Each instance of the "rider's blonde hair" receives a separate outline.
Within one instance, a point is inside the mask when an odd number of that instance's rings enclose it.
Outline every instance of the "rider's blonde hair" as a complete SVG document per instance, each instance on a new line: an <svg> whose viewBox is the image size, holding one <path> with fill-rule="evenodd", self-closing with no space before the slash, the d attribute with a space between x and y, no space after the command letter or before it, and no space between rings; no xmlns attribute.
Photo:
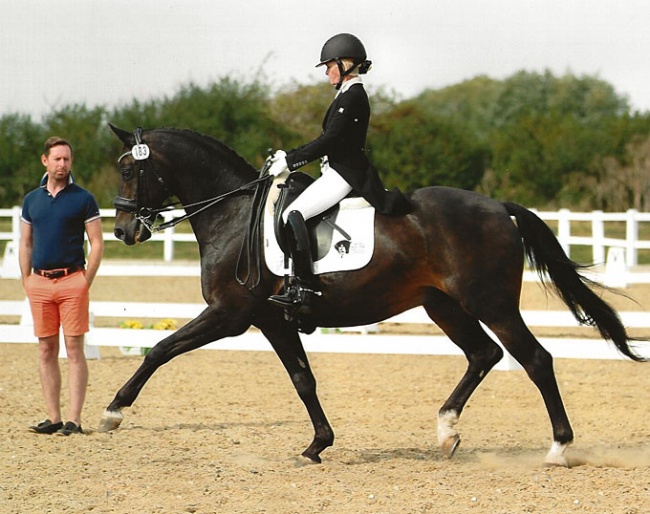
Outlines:
<svg viewBox="0 0 650 514"><path fill-rule="evenodd" d="M344 70L346 71L351 68L353 67L355 68L346 75L351 77L355 77L359 75L359 70L358 66L355 66L355 64L353 60L348 58L342 58L341 61L343 65Z"/></svg>

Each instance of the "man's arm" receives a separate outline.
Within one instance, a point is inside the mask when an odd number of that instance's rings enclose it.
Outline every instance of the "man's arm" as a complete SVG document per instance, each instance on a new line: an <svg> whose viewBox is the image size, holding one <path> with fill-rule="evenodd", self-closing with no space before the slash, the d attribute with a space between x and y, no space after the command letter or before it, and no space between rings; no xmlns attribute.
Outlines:
<svg viewBox="0 0 650 514"><path fill-rule="evenodd" d="M104 249L103 235L102 230L101 219L98 218L85 224L85 228L90 246L90 252L88 256L87 269L85 275L89 285L91 285L96 275L100 265Z"/></svg>
<svg viewBox="0 0 650 514"><path fill-rule="evenodd" d="M32 226L24 221L21 221L21 236L19 246L19 262L23 283L24 284L26 279L32 274L32 261L33 239L33 235Z"/></svg>

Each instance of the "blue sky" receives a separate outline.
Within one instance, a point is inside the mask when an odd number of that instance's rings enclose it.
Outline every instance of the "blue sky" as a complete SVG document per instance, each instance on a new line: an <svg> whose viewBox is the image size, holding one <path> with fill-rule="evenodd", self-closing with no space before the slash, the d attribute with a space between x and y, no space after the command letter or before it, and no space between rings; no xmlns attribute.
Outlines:
<svg viewBox="0 0 650 514"><path fill-rule="evenodd" d="M650 3L645 0L608 1L600 0L415 0L390 1L382 0L241 0L234 5L218 0L23 0L5 3L0 21L0 115L18 111L36 116L71 103L119 105L132 100L174 95L181 85L192 81L200 86L228 75L245 81L259 74L278 89L294 81L306 84L325 79L321 69L314 70L324 40L338 32L353 32L363 40L375 65L365 80L370 88L383 87L405 99L427 88L441 88L483 73L499 80L519 70L542 71L549 69L556 74L594 75L611 83L619 94L627 95L634 110L650 111Z"/></svg>

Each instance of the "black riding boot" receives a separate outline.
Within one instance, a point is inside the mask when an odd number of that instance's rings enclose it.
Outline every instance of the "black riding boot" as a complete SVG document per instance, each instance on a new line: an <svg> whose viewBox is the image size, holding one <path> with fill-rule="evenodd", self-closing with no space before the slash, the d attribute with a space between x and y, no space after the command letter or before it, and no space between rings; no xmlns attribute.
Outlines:
<svg viewBox="0 0 650 514"><path fill-rule="evenodd" d="M293 312L301 314L309 314L313 297L320 294L317 279L313 273L311 252L308 231L302 214L298 211L293 211L288 215L287 224L287 241L294 268L295 280L282 294L270 296L268 300L275 305L285 308L290 308Z"/></svg>

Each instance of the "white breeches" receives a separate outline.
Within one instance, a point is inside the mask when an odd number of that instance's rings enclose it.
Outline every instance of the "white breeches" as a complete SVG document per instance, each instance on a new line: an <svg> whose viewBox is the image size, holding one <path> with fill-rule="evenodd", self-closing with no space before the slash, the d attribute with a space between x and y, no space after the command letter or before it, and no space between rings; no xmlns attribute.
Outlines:
<svg viewBox="0 0 650 514"><path fill-rule="evenodd" d="M321 169L322 175L309 186L287 207L283 214L283 220L286 224L289 212L297 210L301 213L305 221L325 211L343 199L352 191L352 187L333 169L328 166L323 166Z"/></svg>

